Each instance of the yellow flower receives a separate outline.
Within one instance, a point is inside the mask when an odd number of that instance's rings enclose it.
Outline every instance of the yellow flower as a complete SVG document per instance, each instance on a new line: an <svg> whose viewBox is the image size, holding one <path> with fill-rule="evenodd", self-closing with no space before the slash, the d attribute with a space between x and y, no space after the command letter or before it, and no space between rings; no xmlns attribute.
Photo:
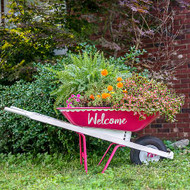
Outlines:
<svg viewBox="0 0 190 190"><path fill-rule="evenodd" d="M113 89L114 88L110 85L107 87L108 91L112 91Z"/></svg>
<svg viewBox="0 0 190 190"><path fill-rule="evenodd" d="M95 97L99 98L102 96L98 95Z"/></svg>
<svg viewBox="0 0 190 190"><path fill-rule="evenodd" d="M123 83L119 82L118 84L117 82L117 87L120 88L124 87L123 86Z"/></svg>
<svg viewBox="0 0 190 190"><path fill-rule="evenodd" d="M108 71L105 69L104 68L101 72L102 76L107 76L108 75Z"/></svg>

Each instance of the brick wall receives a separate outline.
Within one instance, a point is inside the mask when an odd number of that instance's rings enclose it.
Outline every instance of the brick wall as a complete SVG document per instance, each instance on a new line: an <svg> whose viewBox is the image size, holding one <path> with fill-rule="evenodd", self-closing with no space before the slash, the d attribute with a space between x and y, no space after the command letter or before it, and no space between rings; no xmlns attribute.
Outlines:
<svg viewBox="0 0 190 190"><path fill-rule="evenodd" d="M177 115L177 118L178 122L174 123L167 123L163 120L165 119L160 118L155 122L150 125L143 130L137 133L137 136L148 135L153 135L163 139L181 139L186 138L190 139L190 10L184 9L185 8L174 7L176 11L175 20L175 28L178 29L180 28L180 32L178 36L175 41L175 49L179 49L177 53L177 58L178 59L174 58L176 60L170 60L173 61L177 61L179 62L184 61L184 65L178 69L177 68L176 75L177 79L174 83L174 88L175 88L177 92L184 94L186 98L185 100L185 104L182 109L180 114ZM152 48L146 48L146 50L151 51L149 52L156 50Z"/></svg>

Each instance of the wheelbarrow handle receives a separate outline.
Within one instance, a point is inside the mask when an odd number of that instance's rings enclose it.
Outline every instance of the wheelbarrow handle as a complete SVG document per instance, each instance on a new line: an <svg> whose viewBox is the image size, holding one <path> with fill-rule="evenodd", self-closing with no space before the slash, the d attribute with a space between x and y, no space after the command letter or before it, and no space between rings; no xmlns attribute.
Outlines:
<svg viewBox="0 0 190 190"><path fill-rule="evenodd" d="M8 108L10 107L5 107L4 110L10 112L14 113L28 117L26 112L18 108L15 109L15 107L12 107Z"/></svg>

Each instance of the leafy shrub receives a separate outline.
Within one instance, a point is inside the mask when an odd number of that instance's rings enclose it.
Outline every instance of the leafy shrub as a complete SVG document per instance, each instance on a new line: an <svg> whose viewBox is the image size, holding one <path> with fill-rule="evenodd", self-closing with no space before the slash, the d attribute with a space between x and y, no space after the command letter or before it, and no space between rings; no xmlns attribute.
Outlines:
<svg viewBox="0 0 190 190"><path fill-rule="evenodd" d="M48 94L54 89L55 85L51 85L52 77L51 73L49 73L40 66L40 70L36 80L32 83L21 81L16 82L15 84L9 87L0 85L1 96L0 105L0 118L1 122L0 129L0 152L4 152L6 153L10 152L14 153L21 152L56 152L60 151L65 152L69 151L68 147L72 148L76 148L75 145L76 135L67 131L62 130L56 127L51 126L25 118L22 116L3 111L3 107L12 105L29 111L33 111L41 113L49 116L56 117L53 107L54 99ZM61 117L61 119L65 119Z"/></svg>
<svg viewBox="0 0 190 190"><path fill-rule="evenodd" d="M46 60L52 57L56 48L63 48L67 45L68 46L75 42L74 37L65 27L65 3L56 1L47 3L38 1L28 1L22 0L16 1L10 0L9 5L9 12L6 16L6 27L0 27L0 42L1 40L0 49L0 83L2 84L8 81L10 83L16 80L23 79L28 81L32 81L32 75L35 70L31 63L34 61L39 61Z"/></svg>

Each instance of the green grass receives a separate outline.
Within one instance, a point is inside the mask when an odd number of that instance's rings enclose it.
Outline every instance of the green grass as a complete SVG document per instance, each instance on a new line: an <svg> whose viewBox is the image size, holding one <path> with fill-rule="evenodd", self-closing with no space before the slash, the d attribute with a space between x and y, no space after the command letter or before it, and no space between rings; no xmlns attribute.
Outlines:
<svg viewBox="0 0 190 190"><path fill-rule="evenodd" d="M39 154L35 156L29 154L5 155L0 153L0 189L4 190L8 189L23 190L21 189L36 190L50 190L93 189L137 189L135 190L144 189L170 189L172 190L177 189L182 190L182 189L186 190L190 189L190 156L189 152L175 151L175 157L173 160L165 159L161 162L138 166L132 165L129 158L129 150L125 148L121 148L116 154L105 173L103 175L101 172L108 158L108 155L101 165L97 167L97 164L102 157L95 154L89 154L88 159L88 174L85 174L84 167L80 165L78 155L57 155Z"/></svg>

